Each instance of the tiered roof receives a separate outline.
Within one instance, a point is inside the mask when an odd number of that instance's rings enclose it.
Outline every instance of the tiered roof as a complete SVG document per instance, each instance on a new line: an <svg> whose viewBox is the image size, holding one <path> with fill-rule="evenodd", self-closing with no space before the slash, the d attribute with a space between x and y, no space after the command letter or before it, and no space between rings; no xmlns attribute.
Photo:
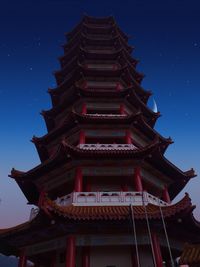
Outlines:
<svg viewBox="0 0 200 267"><path fill-rule="evenodd" d="M186 184L195 174L193 169L183 172L163 156L166 150L172 142L171 138L165 138L153 128L160 114L159 112L153 112L146 104L152 92L143 89L141 83L144 76L136 70L137 60L131 56L133 49L128 43L128 36L121 31L112 17L104 18L96 18L85 16L82 20L71 32L66 34L68 42L64 46L64 56L60 57L61 70L54 72L58 87L48 90L52 101L52 108L42 112L47 128L47 134L41 137L33 137L32 141L35 145L42 163L27 172L12 169L10 177L14 178L30 203L40 206L39 214L31 221L16 227L0 231L3 240L8 240L8 244L22 245L28 242L37 242L45 236L49 239L49 230L52 237L60 232L60 235L68 233L71 229L67 224L74 224L81 221L80 228L84 226L82 220L88 223L101 220L107 223L130 221L130 206L119 206L115 205L99 206L57 205L51 196L45 196L42 205L38 204L43 188L39 188L38 181L46 175L50 180L52 176L47 176L50 172L59 169L70 170L80 165L88 167L90 163L101 162L104 167L109 166L110 162L122 163L126 166L137 166L144 163L170 178L169 193L172 199L183 189ZM69 143L68 137L74 134L78 135L82 129L101 129L102 125L107 129L116 129L120 127L125 130L134 129L148 140L145 145L116 146L114 145L101 147L94 144L92 148ZM178 220L182 219L182 231L186 226L195 235L200 229L192 214L194 208L187 194L181 201L176 204L162 207L163 216L167 220L169 228L173 230L175 226L179 227ZM80 107L89 101L100 102L107 101L121 103L128 107L131 113L123 114L91 114L80 112ZM133 206L133 211L136 219L141 221L146 220L146 211L150 220L161 220L161 210L159 206L149 204L145 206ZM50 225L49 219L55 218L57 223ZM55 145L52 150L52 142ZM50 231L52 227L55 231Z"/></svg>
<svg viewBox="0 0 200 267"><path fill-rule="evenodd" d="M11 244L15 247L22 246L28 243L30 245L39 242L45 238L48 239L50 234L52 238L56 238L56 233L58 233L62 236L68 234L74 226L93 232L97 228L88 227L90 221L94 225L100 221L105 223L101 223L101 229L104 229L104 226L114 229L120 229L117 227L130 227L131 213L130 206L75 206L71 205L65 206L59 206L47 197L46 196L38 215L30 221L11 228L0 230L1 242L7 242L6 247L7 245L6 254L15 253L12 247L7 248ZM168 233L180 234L187 229L189 234L186 240L190 242L194 237L199 235L200 231L199 223L193 217L192 212L194 208L188 195L186 194L182 200L176 204L162 207L162 216L159 207L151 204L148 204L145 209L144 206L133 206L132 211L136 220L141 224L146 222L145 210L150 223L157 222L157 230L163 227L158 223L163 215L163 217L168 227ZM120 226L116 223L120 221Z"/></svg>
<svg viewBox="0 0 200 267"><path fill-rule="evenodd" d="M126 220L130 218L130 206L76 206L72 205L66 206L59 206L53 201L47 198L44 205L51 213L55 213L66 218L76 220L91 220L89 219L96 220ZM168 206L162 207L162 215L161 215L160 207L152 204L148 204L147 206L134 206L132 207L134 214L135 219L146 219L146 212L149 219L160 219L163 214L164 218L168 218L180 215L184 212L188 214L192 212L195 207L191 204L190 197L186 194L184 198L176 204Z"/></svg>
<svg viewBox="0 0 200 267"><path fill-rule="evenodd" d="M131 159L135 161L144 160L159 170L170 176L174 182L170 185L169 191L172 198L176 196L189 180L191 178L195 176L194 171L183 172L175 166L164 157L164 153L168 145L172 143L171 138L165 138L153 129L155 123L160 114L159 112L155 113L147 107L147 102L151 92L144 90L141 86L141 81L144 75L137 72L136 67L138 60L132 58L131 53L133 49L128 43L128 36L121 31L112 17L100 19L85 16L82 20L70 33L66 34L68 41L64 46L64 56L60 57L61 66L61 70L55 72L57 88L48 90L52 100L52 109L45 111L41 111L47 126L48 133L40 138L34 136L32 140L36 147L42 163L35 168L27 172L21 172L13 169L11 175L15 179L30 202L34 200L29 196L35 194L38 190L34 183L34 179L47 172L52 168L56 168L56 164L60 164L68 162L74 166L73 160L79 159L84 160L113 158L120 160ZM119 125L126 128L134 127L138 131L151 140L145 147L139 147L136 149L123 149L119 150L111 149L97 150L83 150L82 148L71 145L67 139L69 134L77 133L84 127L90 126L94 127L101 124L116 127ZM132 109L132 113L123 116L99 114L82 114L75 109L76 105L81 105L89 100L93 99L97 101L111 98L119 100L129 104ZM57 146L49 153L49 146L56 140ZM96 63L99 67L95 68Z"/></svg>

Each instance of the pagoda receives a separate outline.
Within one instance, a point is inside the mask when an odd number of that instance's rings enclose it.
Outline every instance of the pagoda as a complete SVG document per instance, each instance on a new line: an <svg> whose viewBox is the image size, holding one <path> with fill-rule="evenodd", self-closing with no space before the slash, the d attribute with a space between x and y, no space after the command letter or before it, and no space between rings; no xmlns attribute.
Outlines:
<svg viewBox="0 0 200 267"><path fill-rule="evenodd" d="M41 137L34 136L32 140L38 152L41 162L38 166L26 172L12 169L10 177L15 180L30 204L37 206L31 212L29 221L11 228L0 230L0 240L6 244L6 253L19 256L19 267L25 267L28 259L37 267L150 267L175 266L175 259L180 256L186 242L194 243L200 231L199 223L193 217L193 206L187 193L181 201L172 204L172 201L192 178L196 176L193 169L183 172L163 156L167 148L172 142L171 138L165 138L153 128L161 113L150 110L147 105L151 92L143 89L141 83L144 75L136 70L138 61L131 56L133 49L128 43L128 37L118 26L113 17L99 18L84 16L81 22L70 32L66 34L67 43L63 45L64 55L59 58L61 69L55 72L57 87L48 90L52 103L52 108L42 112L47 128L47 134Z"/></svg>

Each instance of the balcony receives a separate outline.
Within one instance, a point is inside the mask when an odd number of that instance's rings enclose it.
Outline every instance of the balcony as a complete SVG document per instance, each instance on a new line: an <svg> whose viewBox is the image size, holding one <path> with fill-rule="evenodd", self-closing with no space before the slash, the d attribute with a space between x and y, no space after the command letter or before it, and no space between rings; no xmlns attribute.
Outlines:
<svg viewBox="0 0 200 267"><path fill-rule="evenodd" d="M120 66L116 64L93 64L89 63L91 64L87 64L83 65L86 66L84 67L90 70L110 70L108 71L113 70L111 71L115 70L119 70L120 68Z"/></svg>
<svg viewBox="0 0 200 267"><path fill-rule="evenodd" d="M131 206L129 205L138 206L142 206L150 204L163 207L164 206L166 206L171 205L150 194L146 192L135 192L131 191L127 192L117 191L119 192L73 192L70 194L60 197L58 197L55 201L55 203L59 206L67 206L71 205L76 206ZM32 208L31 211L29 220L31 221L32 220L36 217L39 212L39 208Z"/></svg>
<svg viewBox="0 0 200 267"><path fill-rule="evenodd" d="M72 205L77 206L128 206L132 204L134 206L141 206L151 204L159 206L165 206L169 205L169 204L150 194L146 192L134 192L130 191L132 192L74 192L65 196L56 199L55 202L57 205L62 206Z"/></svg>
<svg viewBox="0 0 200 267"><path fill-rule="evenodd" d="M112 118L124 118L128 116L125 114L105 114L101 113L103 114L99 113L94 113L96 114L92 113L87 113L86 115L90 116L91 117L97 117Z"/></svg>
<svg viewBox="0 0 200 267"><path fill-rule="evenodd" d="M115 37L109 34L88 34L87 32L87 36L89 39L96 40L111 40Z"/></svg>
<svg viewBox="0 0 200 267"><path fill-rule="evenodd" d="M80 144L77 146L81 149L86 150L135 150L138 148L132 144Z"/></svg>

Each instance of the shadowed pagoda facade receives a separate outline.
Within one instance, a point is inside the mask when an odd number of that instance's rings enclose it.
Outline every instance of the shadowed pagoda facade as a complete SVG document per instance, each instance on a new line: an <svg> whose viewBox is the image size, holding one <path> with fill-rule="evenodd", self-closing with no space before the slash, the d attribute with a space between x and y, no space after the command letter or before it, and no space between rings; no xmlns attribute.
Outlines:
<svg viewBox="0 0 200 267"><path fill-rule="evenodd" d="M165 138L153 129L160 114L153 111L146 106L151 93L140 86L144 75L136 70L137 60L131 57L133 49L128 43L128 38L117 25L113 17L97 18L86 16L67 36L68 43L64 45L64 56L60 57L61 70L54 72L58 87L48 90L52 101L52 109L42 112L48 131L44 137L33 137L32 141L36 146L41 162L38 166L26 172L13 169L10 176L15 179L29 203L37 206L32 212L28 222L9 229L0 229L0 238L6 245L7 255L15 250L16 255L20 255L19 267L25 267L27 258L38 267L149 267L174 266L174 259L180 255L185 242L194 241L200 228L192 213L194 208L187 193L176 205L171 202L195 174L193 170L183 172L164 157L165 150L173 141L169 138Z"/></svg>

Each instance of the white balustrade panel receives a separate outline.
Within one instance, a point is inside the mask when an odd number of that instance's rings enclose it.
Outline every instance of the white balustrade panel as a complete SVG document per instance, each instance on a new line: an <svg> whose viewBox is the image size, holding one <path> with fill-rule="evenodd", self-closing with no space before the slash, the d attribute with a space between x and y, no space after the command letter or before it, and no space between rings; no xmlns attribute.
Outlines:
<svg viewBox="0 0 200 267"><path fill-rule="evenodd" d="M128 206L131 204L134 206L139 206L146 205L150 203L156 205L165 206L169 205L169 204L157 198L146 192L74 192L66 196L59 198L55 199L56 204L62 206L70 205L79 206Z"/></svg>
<svg viewBox="0 0 200 267"><path fill-rule="evenodd" d="M88 150L134 150L138 148L132 144L81 144L77 146L81 149Z"/></svg>
<svg viewBox="0 0 200 267"><path fill-rule="evenodd" d="M67 206L71 205L76 206L131 206L129 205L137 206L141 206L145 205L152 204L159 206L166 206L171 205L150 194L146 192L132 192L134 191L127 192L123 192L119 191L121 192L74 192L65 196L61 197L58 197L55 201L55 203L59 206ZM39 208L32 208L31 211L29 220L33 220L37 215L39 212Z"/></svg>
<svg viewBox="0 0 200 267"><path fill-rule="evenodd" d="M92 117L101 117L116 118L123 118L127 116L126 114L102 114L98 113L94 114L87 113L86 115L88 115Z"/></svg>

